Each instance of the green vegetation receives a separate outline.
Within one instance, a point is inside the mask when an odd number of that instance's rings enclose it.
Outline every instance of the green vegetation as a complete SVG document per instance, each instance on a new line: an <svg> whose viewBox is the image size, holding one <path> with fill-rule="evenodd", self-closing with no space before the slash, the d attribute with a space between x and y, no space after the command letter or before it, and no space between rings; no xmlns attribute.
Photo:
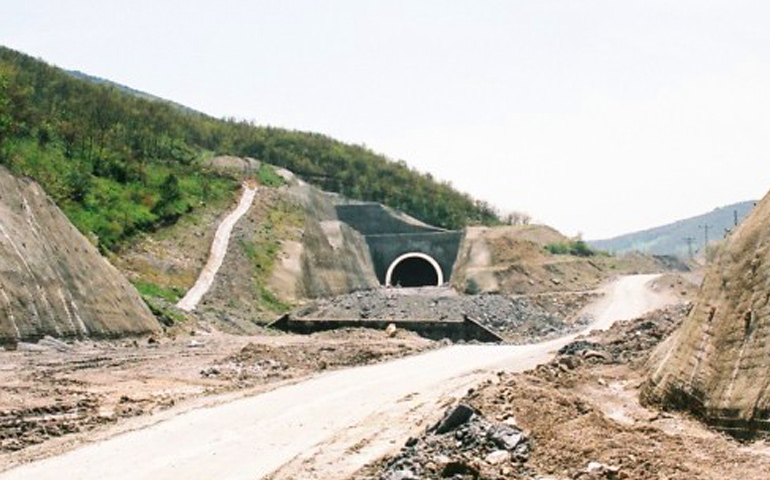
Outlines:
<svg viewBox="0 0 770 480"><path fill-rule="evenodd" d="M173 309L171 305L175 304L184 294L178 289L174 288L164 288L150 282L138 280L132 282L146 304L151 311L162 324L168 327L181 323L187 320L186 316L180 312Z"/></svg>
<svg viewBox="0 0 770 480"><path fill-rule="evenodd" d="M137 280L132 283L143 297L151 297L160 298L170 303L176 303L183 296L183 292L176 288L164 288L152 283L140 280Z"/></svg>
<svg viewBox="0 0 770 480"><path fill-rule="evenodd" d="M403 161L394 162L361 146L344 144L323 135L258 126L249 122L216 119L180 106L113 86L109 83L80 78L13 50L0 47L0 164L38 181L82 231L96 239L101 249L116 250L135 233L171 223L203 203L229 198L237 186L237 180L203 169L201 159L212 153L255 157L270 164L288 168L306 180L321 187L356 199L382 202L432 224L447 228L459 228L468 224L493 224L499 221L491 207L457 191L449 185L408 168ZM260 183L276 187L283 182L268 165L258 171Z"/></svg>
<svg viewBox="0 0 770 480"><path fill-rule="evenodd" d="M264 310L273 313L282 313L287 311L292 307L280 301L268 288L267 283L272 272L281 247L281 241L291 237L294 230L303 224L303 219L300 208L284 200L280 200L274 207L269 210L265 218L260 222L258 231L252 240L241 242L241 246L254 265L254 285L259 305Z"/></svg>
<svg viewBox="0 0 770 480"><path fill-rule="evenodd" d="M599 252L593 249L584 241L580 239L575 240L570 240L563 242L553 243L545 246L545 249L550 253L556 255L571 255L583 257L588 257L596 255L601 252Z"/></svg>
<svg viewBox="0 0 770 480"><path fill-rule="evenodd" d="M180 324L186 321L187 317L182 313L173 309L173 308L158 301L156 298L152 297L143 296L144 301L150 310L161 323L167 327L169 327Z"/></svg>
<svg viewBox="0 0 770 480"><path fill-rule="evenodd" d="M275 168L271 165L262 162L259 169L258 174L259 183L262 185L276 188L284 185L285 183L284 179L276 173Z"/></svg>

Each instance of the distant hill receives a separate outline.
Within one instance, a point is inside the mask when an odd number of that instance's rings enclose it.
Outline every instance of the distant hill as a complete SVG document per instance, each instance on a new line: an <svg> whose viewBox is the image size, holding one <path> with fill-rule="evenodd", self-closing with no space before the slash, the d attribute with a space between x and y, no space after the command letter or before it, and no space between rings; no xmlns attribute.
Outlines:
<svg viewBox="0 0 770 480"><path fill-rule="evenodd" d="M708 213L682 220L666 225L603 240L593 240L588 242L592 247L614 253L624 253L632 251L637 251L657 255L672 255L682 258L689 256L687 238L693 238L693 252L701 252L705 238L705 232L703 226L709 225L709 242L724 238L725 230L734 228L735 216L736 211L739 223L753 208L756 201L747 201L718 208Z"/></svg>
<svg viewBox="0 0 770 480"><path fill-rule="evenodd" d="M116 89L124 93L129 94L142 99L164 103L178 109L183 112L202 115L202 113L189 107L180 104L127 86L114 82L110 80L95 76L76 70L64 70L64 72L77 79L84 80L94 84L108 86Z"/></svg>

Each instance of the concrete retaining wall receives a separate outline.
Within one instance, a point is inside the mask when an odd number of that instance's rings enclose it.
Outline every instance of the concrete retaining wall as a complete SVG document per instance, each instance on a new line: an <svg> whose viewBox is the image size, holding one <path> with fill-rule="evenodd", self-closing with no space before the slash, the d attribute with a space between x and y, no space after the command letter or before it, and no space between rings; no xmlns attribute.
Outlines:
<svg viewBox="0 0 770 480"><path fill-rule="evenodd" d="M381 330L385 330L389 324L393 324L398 328L414 332L421 336L434 340L449 339L453 341L475 341L487 343L501 342L503 338L474 320L467 317L462 321L401 320L367 319L334 320L316 319L295 319L286 315L269 325L269 327L288 332L306 334L343 328L369 328Z"/></svg>
<svg viewBox="0 0 770 480"><path fill-rule="evenodd" d="M426 232L440 232L445 230L424 223L414 218L386 207L378 203L353 203L353 204L336 205L337 217L364 235L421 233Z"/></svg>

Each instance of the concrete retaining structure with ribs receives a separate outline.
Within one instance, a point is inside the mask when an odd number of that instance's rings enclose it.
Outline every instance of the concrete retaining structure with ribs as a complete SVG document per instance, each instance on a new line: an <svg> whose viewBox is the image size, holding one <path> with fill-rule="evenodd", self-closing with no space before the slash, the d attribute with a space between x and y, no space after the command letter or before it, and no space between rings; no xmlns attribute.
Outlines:
<svg viewBox="0 0 770 480"><path fill-rule="evenodd" d="M690 314L678 331L657 349L650 363L651 374L643 390L643 400L665 407L689 411L719 430L740 438L770 437L770 346L767 342L770 324L770 194L729 238L706 276L698 298Z"/></svg>

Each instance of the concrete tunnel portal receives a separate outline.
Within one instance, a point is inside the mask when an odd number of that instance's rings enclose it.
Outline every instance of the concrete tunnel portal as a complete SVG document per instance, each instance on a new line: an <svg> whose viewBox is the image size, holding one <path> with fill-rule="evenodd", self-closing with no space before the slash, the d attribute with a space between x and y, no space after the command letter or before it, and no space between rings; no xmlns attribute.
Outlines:
<svg viewBox="0 0 770 480"><path fill-rule="evenodd" d="M444 281L442 269L436 260L430 256L426 254L418 252L411 252L402 255L394 260L388 268L385 279L386 286L412 287L439 286L443 285Z"/></svg>
<svg viewBox="0 0 770 480"><path fill-rule="evenodd" d="M439 286L450 282L464 232L448 230L432 226L376 203L370 202L358 202L349 204L339 204L335 206L338 219L354 229L363 236L369 251L375 275L381 285L406 287Z"/></svg>

